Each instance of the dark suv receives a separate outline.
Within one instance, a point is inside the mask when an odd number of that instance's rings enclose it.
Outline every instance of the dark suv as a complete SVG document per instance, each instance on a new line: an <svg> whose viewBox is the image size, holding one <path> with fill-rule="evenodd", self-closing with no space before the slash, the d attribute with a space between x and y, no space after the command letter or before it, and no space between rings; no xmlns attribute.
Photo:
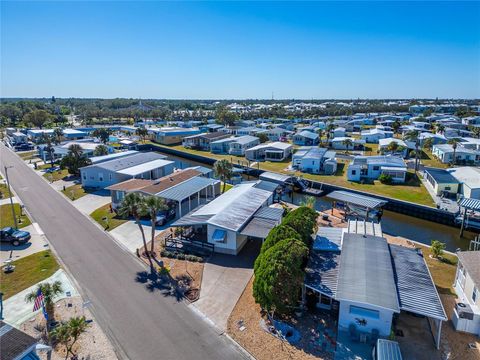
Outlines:
<svg viewBox="0 0 480 360"><path fill-rule="evenodd" d="M161 211L157 214L156 223L156 225L164 225L169 221L173 219L174 219L176 214L175 209L168 209L170 210L165 210Z"/></svg>
<svg viewBox="0 0 480 360"><path fill-rule="evenodd" d="M27 242L30 240L31 236L29 232L25 231L18 230L11 227L6 227L0 230L0 239L2 242L6 242L10 243L14 246L18 246Z"/></svg>

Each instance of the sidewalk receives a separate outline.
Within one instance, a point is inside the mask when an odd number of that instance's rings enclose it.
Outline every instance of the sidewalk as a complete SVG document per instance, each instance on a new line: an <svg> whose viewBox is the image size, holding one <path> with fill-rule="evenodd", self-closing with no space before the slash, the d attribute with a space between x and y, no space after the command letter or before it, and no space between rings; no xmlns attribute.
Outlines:
<svg viewBox="0 0 480 360"><path fill-rule="evenodd" d="M4 317L5 322L17 327L41 310L34 313L32 310L33 308L33 303L27 303L25 300L26 295L34 290L38 284L36 284L20 292L4 301ZM55 298L55 302L65 298L79 295L73 284L64 271L65 270L60 269L53 275L47 279L43 280L41 283L47 282L52 283L58 280L61 282L64 293Z"/></svg>

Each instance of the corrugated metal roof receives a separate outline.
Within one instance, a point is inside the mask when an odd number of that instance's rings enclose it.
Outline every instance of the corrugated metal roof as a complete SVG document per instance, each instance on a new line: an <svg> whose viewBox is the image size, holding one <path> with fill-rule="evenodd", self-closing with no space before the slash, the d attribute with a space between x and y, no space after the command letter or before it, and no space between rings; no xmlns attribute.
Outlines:
<svg viewBox="0 0 480 360"><path fill-rule="evenodd" d="M341 251L342 239L344 230L343 228L325 227L320 227L318 230L312 246L312 250L325 251Z"/></svg>
<svg viewBox="0 0 480 360"><path fill-rule="evenodd" d="M255 188L248 188L248 190L244 192L232 202L228 204L225 208L210 219L209 224L218 226L235 231L239 231L242 227L253 215L267 200L272 194L271 192ZM221 199L220 196L217 200Z"/></svg>
<svg viewBox="0 0 480 360"><path fill-rule="evenodd" d="M339 277L336 299L356 302L378 306L396 312L400 311L390 253L386 239L374 236L364 236L356 234L350 234L346 233L343 238Z"/></svg>
<svg viewBox="0 0 480 360"><path fill-rule="evenodd" d="M264 190L269 191L273 193L280 185L276 183L268 181L263 180L259 180L254 186L256 188L258 188Z"/></svg>
<svg viewBox="0 0 480 360"><path fill-rule="evenodd" d="M364 207L369 209L373 209L384 205L388 202L386 201L375 198L362 195L351 192L345 191L333 191L326 196L330 198L339 201L355 205Z"/></svg>
<svg viewBox="0 0 480 360"><path fill-rule="evenodd" d="M284 184L287 181L291 179L291 176L285 175L280 174L271 172L263 172L259 177L259 179L268 181L275 182L280 184Z"/></svg>
<svg viewBox="0 0 480 360"><path fill-rule="evenodd" d="M284 208L272 207L263 207L257 211L253 217L279 221L281 220L284 212Z"/></svg>
<svg viewBox="0 0 480 360"><path fill-rule="evenodd" d="M447 320L445 312L437 291L432 279L430 273L423 257L416 251L418 250L391 244L389 246L392 260L394 265L395 282L397 287L400 309L421 315L442 320Z"/></svg>
<svg viewBox="0 0 480 360"><path fill-rule="evenodd" d="M100 156L91 157L90 159L92 162L92 164L96 164L105 161L107 161L127 156L132 155L138 153L137 151L133 150L128 150L130 151L119 152L106 155Z"/></svg>
<svg viewBox="0 0 480 360"><path fill-rule="evenodd" d="M88 166L82 169L95 167L112 171L117 171L129 168L155 160L160 159L164 159L167 157L158 153L152 152L140 153L136 152L130 155L125 156L111 160Z"/></svg>
<svg viewBox="0 0 480 360"><path fill-rule="evenodd" d="M383 237L382 227L380 223L369 222L364 220L348 220L348 233L365 235L369 235Z"/></svg>
<svg viewBox="0 0 480 360"><path fill-rule="evenodd" d="M460 203L460 206L472 210L480 210L480 200L476 199L468 198L463 198Z"/></svg>
<svg viewBox="0 0 480 360"><path fill-rule="evenodd" d="M167 189L158 193L157 192L157 196L168 199L176 201L181 201L209 186L219 183L219 180L211 179L200 176L198 176L187 180L177 185Z"/></svg>
<svg viewBox="0 0 480 360"><path fill-rule="evenodd" d="M308 287L313 289L327 296L336 297L341 255L337 252L332 252L316 251L314 250L310 252L309 261L305 270L305 279L304 284Z"/></svg>
<svg viewBox="0 0 480 360"><path fill-rule="evenodd" d="M377 359L388 360L402 360L402 357L399 344L397 342L389 340L382 339L378 339L377 346Z"/></svg>
<svg viewBox="0 0 480 360"><path fill-rule="evenodd" d="M466 270L472 279L477 288L480 288L480 251L458 251L457 256L459 261L463 266Z"/></svg>
<svg viewBox="0 0 480 360"><path fill-rule="evenodd" d="M279 223L275 220L266 219L262 218L254 217L245 227L241 232L242 235L254 237L264 239L268 236L269 232Z"/></svg>

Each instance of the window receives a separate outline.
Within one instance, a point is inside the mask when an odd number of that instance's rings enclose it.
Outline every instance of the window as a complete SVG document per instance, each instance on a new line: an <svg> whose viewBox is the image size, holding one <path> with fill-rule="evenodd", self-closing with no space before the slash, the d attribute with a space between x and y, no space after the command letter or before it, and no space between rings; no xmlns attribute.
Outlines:
<svg viewBox="0 0 480 360"><path fill-rule="evenodd" d="M472 300L475 305L478 296L478 292L476 287L473 288L472 296Z"/></svg>
<svg viewBox="0 0 480 360"><path fill-rule="evenodd" d="M87 177L85 173L83 175L83 180L86 180Z"/></svg>
<svg viewBox="0 0 480 360"><path fill-rule="evenodd" d="M110 182L112 179L112 175L110 172L109 177Z"/></svg>
<svg viewBox="0 0 480 360"><path fill-rule="evenodd" d="M377 171L381 168L379 166L373 166L373 171Z"/></svg>
<svg viewBox="0 0 480 360"><path fill-rule="evenodd" d="M351 173L352 175L356 175L356 170L352 170Z"/></svg>
<svg viewBox="0 0 480 360"><path fill-rule="evenodd" d="M350 314L355 315L367 317L377 319L381 318L380 317L379 311L365 308L352 305L350 305Z"/></svg>
<svg viewBox="0 0 480 360"><path fill-rule="evenodd" d="M99 173L98 176L99 181L102 182L103 180L103 173Z"/></svg>

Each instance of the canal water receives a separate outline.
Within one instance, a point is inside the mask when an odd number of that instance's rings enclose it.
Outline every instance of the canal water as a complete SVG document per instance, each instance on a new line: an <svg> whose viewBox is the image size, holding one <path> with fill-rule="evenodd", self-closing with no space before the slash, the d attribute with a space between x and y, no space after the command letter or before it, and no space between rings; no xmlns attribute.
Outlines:
<svg viewBox="0 0 480 360"><path fill-rule="evenodd" d="M382 229L384 233L394 236L399 236L425 244L429 246L432 240L437 240L445 243L448 251L454 251L459 248L463 250L467 250L470 242L477 234L472 232L466 231L463 238L460 237L460 229L455 227L448 226L398 213L385 210L382 217ZM175 166L181 169L192 166L197 166L212 167L205 164L166 154L170 160L175 161ZM319 210L326 210L332 208L332 201L326 196L322 197L316 197L315 209ZM297 205L301 203L305 200L306 195L297 193L293 193L293 201L290 197L285 199Z"/></svg>

